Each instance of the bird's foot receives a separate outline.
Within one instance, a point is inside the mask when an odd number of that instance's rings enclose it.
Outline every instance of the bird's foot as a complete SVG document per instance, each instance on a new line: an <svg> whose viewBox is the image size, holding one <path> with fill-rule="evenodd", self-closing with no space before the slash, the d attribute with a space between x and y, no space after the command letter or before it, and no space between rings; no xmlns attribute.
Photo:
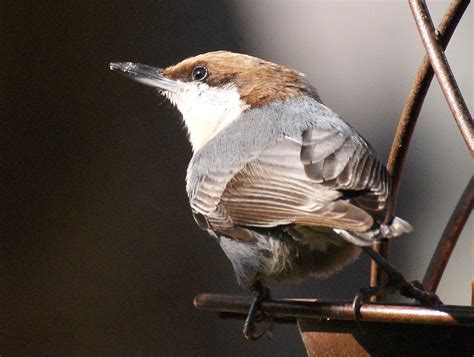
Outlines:
<svg viewBox="0 0 474 357"><path fill-rule="evenodd" d="M431 293L425 290L422 284L418 280L407 282L401 273L399 278L398 276L395 277L396 281L391 283L391 280L395 278L389 276L388 282L389 286L390 284L403 296L417 300L420 304L424 306L428 306L443 305L443 303L440 299L435 293Z"/></svg>
<svg viewBox="0 0 474 357"><path fill-rule="evenodd" d="M387 285L371 287L361 289L354 299L353 303L354 313L357 325L360 327L361 314L360 312L362 304L366 301L369 301L371 297L379 297L384 295L387 293L392 293L397 291L403 296L417 300L420 304L425 306L442 305L443 303L436 294L426 291L419 281L408 282L400 272L395 268L383 257L371 248L369 247L364 247L362 248L387 274L388 278Z"/></svg>
<svg viewBox="0 0 474 357"><path fill-rule="evenodd" d="M271 330L273 326L271 317L265 314L260 308L262 301L266 299L270 298L270 290L263 280L259 279L253 284L252 288L254 295L247 317L244 324L243 335L249 340L256 340L263 336L268 331L268 338L271 339ZM264 327L257 332L257 324L261 322L265 323Z"/></svg>
<svg viewBox="0 0 474 357"><path fill-rule="evenodd" d="M442 305L443 303L436 294L426 291L419 281L414 281L410 282L406 280L404 276L383 257L370 247L363 247L362 249L379 265L381 269L385 271L388 277L386 285L362 288L353 300L353 308L356 322L362 332L363 330L360 323L361 317L361 308L362 304L370 300L371 297L379 297L383 296L387 293L399 292L402 296L417 300L421 305L426 306Z"/></svg>

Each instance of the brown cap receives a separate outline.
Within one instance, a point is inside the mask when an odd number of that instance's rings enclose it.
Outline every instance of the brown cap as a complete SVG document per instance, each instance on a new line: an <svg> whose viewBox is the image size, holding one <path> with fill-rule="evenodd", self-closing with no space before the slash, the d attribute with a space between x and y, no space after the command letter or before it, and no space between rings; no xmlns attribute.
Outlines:
<svg viewBox="0 0 474 357"><path fill-rule="evenodd" d="M202 81L212 86L236 85L242 100L252 107L259 107L276 100L283 100L300 96L309 96L319 100L315 89L307 81L303 74L291 69L247 55L223 51L215 51L189 58L164 70L164 74L167 78L187 82L193 81L193 72L198 66L207 69L207 75Z"/></svg>

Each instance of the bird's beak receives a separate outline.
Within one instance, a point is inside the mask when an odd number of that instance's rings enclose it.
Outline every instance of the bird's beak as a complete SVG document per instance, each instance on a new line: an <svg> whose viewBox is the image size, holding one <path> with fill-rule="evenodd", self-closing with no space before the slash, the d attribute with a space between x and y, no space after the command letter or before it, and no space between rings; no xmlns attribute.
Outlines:
<svg viewBox="0 0 474 357"><path fill-rule="evenodd" d="M179 82L168 78L164 74L164 70L160 68L150 66L142 64L127 62L114 62L110 64L110 69L118 72L126 77L146 85L161 89L165 91L176 92L179 87Z"/></svg>

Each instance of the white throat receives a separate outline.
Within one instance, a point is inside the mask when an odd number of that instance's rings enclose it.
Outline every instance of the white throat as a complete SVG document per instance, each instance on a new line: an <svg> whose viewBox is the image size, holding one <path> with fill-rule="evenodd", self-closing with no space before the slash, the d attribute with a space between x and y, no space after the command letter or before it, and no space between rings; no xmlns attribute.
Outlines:
<svg viewBox="0 0 474 357"><path fill-rule="evenodd" d="M208 141L233 121L239 117L242 112L248 107L240 98L237 88L233 85L228 85L221 87L211 87L204 83L181 83L181 89L176 92L162 92L174 104L175 104L182 115L189 134L189 138L194 152L198 151Z"/></svg>

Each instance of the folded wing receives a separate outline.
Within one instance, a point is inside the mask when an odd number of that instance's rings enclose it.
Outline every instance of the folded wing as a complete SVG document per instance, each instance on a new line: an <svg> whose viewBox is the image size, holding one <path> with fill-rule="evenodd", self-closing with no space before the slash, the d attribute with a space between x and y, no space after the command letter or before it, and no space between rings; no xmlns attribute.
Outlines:
<svg viewBox="0 0 474 357"><path fill-rule="evenodd" d="M249 149L242 164L232 153L206 155L196 158L194 168L198 167L197 162L209 157L218 157L219 163L208 162L203 168L204 174L191 176L188 184L192 209L198 223L202 228L222 232L239 230L239 236L249 238L245 233L245 227L271 227L287 225L330 227L356 232L364 232L372 228L376 222L382 222L390 192L390 178L383 165L379 162L370 146L352 129L330 112L323 112L324 118L315 116L299 131L285 134L292 126L285 122L277 123L273 129L276 133L281 130L280 138L264 147L258 147L260 140L256 133L238 147L234 151L237 156L250 145L255 145L256 149ZM232 140L239 140L230 135L218 139L216 146L222 150L229 150ZM251 120L245 120L240 125L249 125L245 132L249 132ZM214 150L210 145L208 151Z"/></svg>

